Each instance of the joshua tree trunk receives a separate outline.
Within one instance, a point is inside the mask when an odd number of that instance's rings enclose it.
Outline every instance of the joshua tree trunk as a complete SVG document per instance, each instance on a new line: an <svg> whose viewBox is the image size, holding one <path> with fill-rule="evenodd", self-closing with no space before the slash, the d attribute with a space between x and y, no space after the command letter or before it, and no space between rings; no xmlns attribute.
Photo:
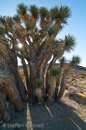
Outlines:
<svg viewBox="0 0 86 130"><path fill-rule="evenodd" d="M57 100L58 90L59 92L59 88L61 76L60 74L59 76L56 80L56 85L54 97L55 97L55 102Z"/></svg>
<svg viewBox="0 0 86 130"><path fill-rule="evenodd" d="M30 84L28 74L27 67L24 59L22 55L22 61L24 73L26 81L27 90L29 90Z"/></svg>
<svg viewBox="0 0 86 130"><path fill-rule="evenodd" d="M70 63L67 67L66 69L65 67L65 70L63 72L61 81L60 90L57 96L56 102L57 101L59 101L62 97L64 93L65 88L67 79L67 76L71 68L71 64Z"/></svg>
<svg viewBox="0 0 86 130"><path fill-rule="evenodd" d="M62 75L63 71L61 66L58 66L59 70L60 70L60 74L57 76L56 81L56 82L55 95L54 94L55 98L55 102L57 100L57 96L59 91L59 87L61 86Z"/></svg>
<svg viewBox="0 0 86 130"><path fill-rule="evenodd" d="M46 98L46 94L44 81L44 63L43 61L40 67L40 72L39 70L40 74L40 78L43 82L42 89L43 93L43 97Z"/></svg>
<svg viewBox="0 0 86 130"><path fill-rule="evenodd" d="M16 82L13 73L12 75L12 71L10 70L8 65L5 65L3 69L3 66L0 70L0 85L4 93L5 94L9 96L9 97L13 102L15 106L16 110L22 110L22 103L20 95L16 85Z"/></svg>
<svg viewBox="0 0 86 130"><path fill-rule="evenodd" d="M55 91L56 85L56 78L52 76L50 71L52 70L50 69L55 67L55 64L57 57L55 56L50 64L49 64L47 72L47 81L49 88L48 97L48 101L51 102L52 102L52 99Z"/></svg>
<svg viewBox="0 0 86 130"><path fill-rule="evenodd" d="M28 91L29 94L28 95L29 101L32 102L34 101L34 97L35 85L36 75L35 64L34 63L30 63L30 87Z"/></svg>
<svg viewBox="0 0 86 130"><path fill-rule="evenodd" d="M8 77L5 81L6 83L3 89L4 90L4 94L5 92L8 96L9 95L10 100L11 99L15 106L15 108L17 111L21 111L23 108L21 98L16 86L15 80L12 74L8 75L9 76L9 80Z"/></svg>
<svg viewBox="0 0 86 130"><path fill-rule="evenodd" d="M11 118L9 111L7 107L6 102L4 95L2 91L0 91L0 115L2 119L2 120L7 121L9 121Z"/></svg>
<svg viewBox="0 0 86 130"><path fill-rule="evenodd" d="M26 90L22 80L21 79L20 75L18 71L16 71L14 75L15 75L15 77L17 88L21 96L21 98L24 102L26 99Z"/></svg>
<svg viewBox="0 0 86 130"><path fill-rule="evenodd" d="M23 101L26 100L26 89L23 83L18 71L18 67L17 58L15 53L12 49L10 52L11 53L10 56L10 65L9 63L10 68L14 75L17 87ZM8 62L9 62L9 61L8 60Z"/></svg>
<svg viewBox="0 0 86 130"><path fill-rule="evenodd" d="M66 82L66 77L63 76L62 79L61 83L61 87L58 95L56 100L59 101L62 97L64 93Z"/></svg>
<svg viewBox="0 0 86 130"><path fill-rule="evenodd" d="M50 95L48 95L49 97L48 97L49 99L48 100L53 101L51 99L53 97L53 94L55 97L56 95L54 95L56 93L56 91L58 91L58 88L56 87L56 78L53 77L53 79L50 73L50 72L52 68L55 68L55 64L57 59L61 57L61 56L64 53L64 50L62 51L59 54L58 53L54 55L53 58L50 64L49 64L48 70L47 70L47 77L49 77L49 78L47 78L48 81L47 81L49 85L49 88L50 90L49 91L51 91L51 92L49 92ZM52 94L51 94L52 93Z"/></svg>
<svg viewBox="0 0 86 130"><path fill-rule="evenodd" d="M53 96L55 91L56 83L56 78L55 77L51 77L50 79L52 82L51 81L50 87L48 93L48 102L50 102L51 104Z"/></svg>

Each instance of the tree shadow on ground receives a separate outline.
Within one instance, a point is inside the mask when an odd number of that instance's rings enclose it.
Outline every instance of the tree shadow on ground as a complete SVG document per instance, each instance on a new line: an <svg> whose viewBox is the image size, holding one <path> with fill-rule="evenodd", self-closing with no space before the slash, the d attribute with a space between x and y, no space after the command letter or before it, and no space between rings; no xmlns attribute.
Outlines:
<svg viewBox="0 0 86 130"><path fill-rule="evenodd" d="M12 120L8 122L7 122L2 123L1 127L0 125L0 130L86 130L86 125L84 121L80 119L81 118L77 116L76 113L73 112L73 108L67 105L61 101L57 104L57 103L43 105L43 106L35 104L35 105L30 104L28 103L24 103L24 110L21 112L14 112L12 116ZM5 125L3 128L3 125L4 123L6 124L6 128Z"/></svg>
<svg viewBox="0 0 86 130"><path fill-rule="evenodd" d="M49 105L43 106L39 106L37 105L32 108L33 107L29 105L30 113L32 121L33 126L33 130L40 130L38 129L43 130L86 130L86 125L84 121L80 119L81 118L77 116L76 113L73 112L73 108L69 106L68 106L62 102L61 101L57 104L58 103L55 103L51 105L47 104ZM47 108L45 107L47 106Z"/></svg>
<svg viewBox="0 0 86 130"><path fill-rule="evenodd" d="M86 106L86 99L81 98L83 99L76 98L72 96L73 97L69 97L69 99L74 100L76 103L81 104L84 106Z"/></svg>
<svg viewBox="0 0 86 130"><path fill-rule="evenodd" d="M0 130L27 130L27 105L28 107L27 102L24 102L23 104L24 108L23 111L17 112L15 111L11 112L11 115L12 119L10 121L1 123L0 126Z"/></svg>

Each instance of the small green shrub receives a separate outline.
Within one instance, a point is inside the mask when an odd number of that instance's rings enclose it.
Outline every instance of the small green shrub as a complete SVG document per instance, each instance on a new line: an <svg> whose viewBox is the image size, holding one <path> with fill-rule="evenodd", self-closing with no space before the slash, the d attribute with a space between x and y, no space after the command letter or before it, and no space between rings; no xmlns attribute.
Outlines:
<svg viewBox="0 0 86 130"><path fill-rule="evenodd" d="M40 88L42 86L43 82L41 79L36 79L35 83L38 88Z"/></svg>
<svg viewBox="0 0 86 130"><path fill-rule="evenodd" d="M44 102L43 98L39 98L38 100L38 104L41 105L45 104L44 103Z"/></svg>
<svg viewBox="0 0 86 130"><path fill-rule="evenodd" d="M52 68L51 71L51 75L56 77L59 73L60 75L60 70L57 68Z"/></svg>

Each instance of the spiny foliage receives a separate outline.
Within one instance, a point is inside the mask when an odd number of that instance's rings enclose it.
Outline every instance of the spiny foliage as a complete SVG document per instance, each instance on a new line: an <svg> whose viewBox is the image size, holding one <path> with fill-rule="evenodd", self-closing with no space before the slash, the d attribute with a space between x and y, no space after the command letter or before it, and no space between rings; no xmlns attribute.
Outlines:
<svg viewBox="0 0 86 130"><path fill-rule="evenodd" d="M62 23L66 23L67 18L71 15L71 12L69 7L65 6L61 6L60 8L56 6L57 7L52 8L50 11L51 18L57 21L57 23L60 19Z"/></svg>
<svg viewBox="0 0 86 130"><path fill-rule="evenodd" d="M35 5L31 5L29 9L29 10L31 13L33 17L37 19L38 18L39 10Z"/></svg>
<svg viewBox="0 0 86 130"><path fill-rule="evenodd" d="M24 5L24 3L22 3L18 5L17 8L17 13L22 16L22 15L26 15L27 13L27 6Z"/></svg>
<svg viewBox="0 0 86 130"><path fill-rule="evenodd" d="M1 16L0 17L0 26L2 26L6 23L5 18L7 17L3 16L5 17Z"/></svg>
<svg viewBox="0 0 86 130"><path fill-rule="evenodd" d="M49 18L49 14L50 14L47 8L41 7L39 11L40 13L40 15L42 19L43 21L45 17L46 18L48 19Z"/></svg>
<svg viewBox="0 0 86 130"><path fill-rule="evenodd" d="M70 62L73 67L75 67L79 64L81 60L79 56L73 56L72 61Z"/></svg>
<svg viewBox="0 0 86 130"><path fill-rule="evenodd" d="M27 22L25 25L27 30L28 31L32 29L33 28L33 24L31 22Z"/></svg>
<svg viewBox="0 0 86 130"><path fill-rule="evenodd" d="M65 49L68 53L69 52L75 48L75 45L76 41L74 36L68 35L69 36L65 36Z"/></svg>
<svg viewBox="0 0 86 130"><path fill-rule="evenodd" d="M43 82L41 79L36 79L35 83L38 88L40 88L42 86Z"/></svg>
<svg viewBox="0 0 86 130"><path fill-rule="evenodd" d="M58 61L60 62L60 66L62 66L63 67L66 62L66 61L65 57L63 57Z"/></svg>
<svg viewBox="0 0 86 130"><path fill-rule="evenodd" d="M20 17L18 16L20 15L14 15L13 20L18 23L22 22L21 21Z"/></svg>
<svg viewBox="0 0 86 130"><path fill-rule="evenodd" d="M56 20L58 17L59 12L58 7L55 7L51 9L50 12L51 18Z"/></svg>
<svg viewBox="0 0 86 130"><path fill-rule="evenodd" d="M56 27L52 25L49 25L45 27L45 29L47 32L49 37L50 37L55 34L57 33L57 31Z"/></svg>
<svg viewBox="0 0 86 130"><path fill-rule="evenodd" d="M44 103L44 102L43 98L39 98L38 100L38 104L43 105Z"/></svg>
<svg viewBox="0 0 86 130"><path fill-rule="evenodd" d="M5 29L1 27L0 28L0 35L5 33Z"/></svg>
<svg viewBox="0 0 86 130"><path fill-rule="evenodd" d="M58 76L56 75L60 74L60 70L57 68L52 68L51 71L51 75L54 76Z"/></svg>
<svg viewBox="0 0 86 130"><path fill-rule="evenodd" d="M8 16L7 18L6 16L6 21L10 27L12 25L14 21L13 22L13 18Z"/></svg>
<svg viewBox="0 0 86 130"><path fill-rule="evenodd" d="M70 8L69 8L66 6L61 6L61 8L59 10L59 14L58 15L62 22L65 23L66 23L66 19L71 15Z"/></svg>

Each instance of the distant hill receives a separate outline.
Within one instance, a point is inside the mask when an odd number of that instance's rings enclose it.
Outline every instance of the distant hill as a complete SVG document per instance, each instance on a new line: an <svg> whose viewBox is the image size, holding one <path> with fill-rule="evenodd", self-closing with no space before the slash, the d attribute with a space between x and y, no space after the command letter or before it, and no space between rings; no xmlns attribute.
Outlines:
<svg viewBox="0 0 86 130"><path fill-rule="evenodd" d="M74 68L73 66L72 69L80 71L83 70L81 71L86 71L86 67L83 67L78 65L78 66ZM56 63L55 67L59 64L57 63ZM21 67L22 67L22 65L18 66ZM29 67L28 64L27 67Z"/></svg>
<svg viewBox="0 0 86 130"><path fill-rule="evenodd" d="M83 70L81 71L86 71L86 67L78 66L74 68L72 68L72 69L80 71Z"/></svg>
<svg viewBox="0 0 86 130"><path fill-rule="evenodd" d="M74 68L73 66L72 69L80 71L83 70L81 71L86 71L86 67L83 67L78 65L78 66ZM58 64L59 63L56 63L56 67Z"/></svg>

